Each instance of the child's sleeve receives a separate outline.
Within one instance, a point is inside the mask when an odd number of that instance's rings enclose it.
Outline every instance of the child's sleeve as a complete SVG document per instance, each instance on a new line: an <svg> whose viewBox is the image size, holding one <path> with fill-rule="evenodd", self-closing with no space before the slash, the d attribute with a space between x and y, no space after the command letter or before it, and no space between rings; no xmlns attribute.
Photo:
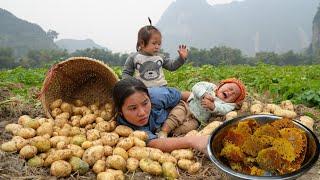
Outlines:
<svg viewBox="0 0 320 180"><path fill-rule="evenodd" d="M215 108L213 112L214 114L221 115L225 115L229 112L230 112L235 109L235 104L231 103L223 103L215 101L214 104L215 104Z"/></svg>
<svg viewBox="0 0 320 180"><path fill-rule="evenodd" d="M153 107L159 109L166 109L174 107L178 104L182 97L181 92L174 88L164 87L156 87L152 88L149 88L149 92Z"/></svg>
<svg viewBox="0 0 320 180"><path fill-rule="evenodd" d="M179 57L175 60L171 60L168 58L164 56L162 56L163 60L164 60L163 63L163 68L164 68L170 71L174 71L176 70L184 64L185 60Z"/></svg>
<svg viewBox="0 0 320 180"><path fill-rule="evenodd" d="M207 92L209 92L213 91L216 87L217 86L212 83L206 82L199 82L195 84L192 88L192 92L196 98L201 99L203 95Z"/></svg>
<svg viewBox="0 0 320 180"><path fill-rule="evenodd" d="M133 56L129 56L126 61L123 67L122 75L122 79L125 79L129 77L132 77L134 73L134 60Z"/></svg>

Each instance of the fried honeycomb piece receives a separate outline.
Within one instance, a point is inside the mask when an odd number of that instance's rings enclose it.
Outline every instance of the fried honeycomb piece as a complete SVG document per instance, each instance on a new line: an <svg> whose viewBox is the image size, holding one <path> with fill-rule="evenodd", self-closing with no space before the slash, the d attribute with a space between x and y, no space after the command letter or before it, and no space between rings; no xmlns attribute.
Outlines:
<svg viewBox="0 0 320 180"><path fill-rule="evenodd" d="M280 135L280 134L277 129L272 126L268 124L265 124L261 126L262 127L257 128L253 135L256 136L260 136L264 135L276 138L281 136Z"/></svg>
<svg viewBox="0 0 320 180"><path fill-rule="evenodd" d="M281 156L275 148L272 147L261 150L258 154L257 158L257 162L259 166L259 167L265 170L273 172L276 172L276 170L281 168L284 163L284 161L281 157Z"/></svg>
<svg viewBox="0 0 320 180"><path fill-rule="evenodd" d="M280 154L282 158L290 162L294 161L296 157L295 151L293 146L287 139L283 138L276 138L272 143L272 147Z"/></svg>
<svg viewBox="0 0 320 180"><path fill-rule="evenodd" d="M255 130L259 127L259 124L255 121L257 120L251 119L247 119L249 120L241 121L239 122L237 127L236 130L244 134L248 134L252 135Z"/></svg>
<svg viewBox="0 0 320 180"><path fill-rule="evenodd" d="M245 154L241 151L240 147L239 147L235 145L230 143L226 143L221 151L220 155L226 158L230 161L235 162L239 162L243 161L244 157L245 159Z"/></svg>
<svg viewBox="0 0 320 180"><path fill-rule="evenodd" d="M251 172L251 171L250 167L243 164L239 162L235 162L229 161L229 164L231 168L232 169L238 172L240 172L246 174L250 174Z"/></svg>
<svg viewBox="0 0 320 180"><path fill-rule="evenodd" d="M241 146L249 135L236 130L235 128L230 128L227 133L223 140L223 144L230 143L231 143L237 146Z"/></svg>
<svg viewBox="0 0 320 180"><path fill-rule="evenodd" d="M261 136L256 137L260 139L259 140L265 147L272 146L272 142L273 142L275 138L270 136L265 135L261 135Z"/></svg>
<svg viewBox="0 0 320 180"><path fill-rule="evenodd" d="M250 136L250 137L246 139L241 147L241 150L248 155L253 156L251 157L255 157L257 156L259 151L263 149L268 147L268 144L266 144L259 139L259 137L254 136Z"/></svg>
<svg viewBox="0 0 320 180"><path fill-rule="evenodd" d="M245 157L243 161L244 165L249 166L249 167L254 166L255 163L256 165L256 158L255 158L248 156L246 157Z"/></svg>
<svg viewBox="0 0 320 180"><path fill-rule="evenodd" d="M287 118L284 118L277 120L271 123L272 126L279 130L279 129L286 128L291 128L295 127L295 126L291 119Z"/></svg>
<svg viewBox="0 0 320 180"><path fill-rule="evenodd" d="M296 156L300 156L298 155L306 148L307 144L306 137L305 133L301 130L296 128L284 128L280 130L280 133L281 137L287 139L293 146Z"/></svg>
<svg viewBox="0 0 320 180"><path fill-rule="evenodd" d="M265 171L264 170L259 168L255 166L251 166L253 167L250 167L250 175L259 176L261 176L265 174Z"/></svg>

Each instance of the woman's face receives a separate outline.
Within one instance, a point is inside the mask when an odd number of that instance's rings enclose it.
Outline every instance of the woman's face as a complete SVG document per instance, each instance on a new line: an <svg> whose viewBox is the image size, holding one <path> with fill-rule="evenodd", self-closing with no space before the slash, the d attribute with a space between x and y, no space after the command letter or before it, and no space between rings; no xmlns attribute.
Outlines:
<svg viewBox="0 0 320 180"><path fill-rule="evenodd" d="M148 122L149 117L151 109L151 104L150 99L145 92L136 92L135 93L126 98L123 105L122 106L122 114L125 119L130 123L137 126L143 126L147 124Z"/></svg>

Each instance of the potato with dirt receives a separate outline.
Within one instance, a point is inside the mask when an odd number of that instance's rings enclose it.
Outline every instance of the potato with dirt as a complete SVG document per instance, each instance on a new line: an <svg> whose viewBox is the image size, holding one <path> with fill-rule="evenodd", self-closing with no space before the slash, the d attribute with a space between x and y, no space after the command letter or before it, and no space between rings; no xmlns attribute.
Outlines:
<svg viewBox="0 0 320 180"><path fill-rule="evenodd" d="M71 165L67 162L63 160L60 160L53 162L50 168L50 174L57 177L66 177L70 175L72 170L72 169Z"/></svg>
<svg viewBox="0 0 320 180"><path fill-rule="evenodd" d="M85 127L86 125L91 124L94 122L95 122L95 120L97 116L93 114L87 114L83 116L80 120L80 125L81 127Z"/></svg>
<svg viewBox="0 0 320 180"><path fill-rule="evenodd" d="M74 157L75 156L81 158L82 158L82 157L84 153L84 151L80 146L72 144L68 144L70 145L67 145L67 148L71 150Z"/></svg>
<svg viewBox="0 0 320 180"><path fill-rule="evenodd" d="M70 144L69 143L71 139L69 137L63 136L53 136L55 137L51 137L49 140L51 144L52 147L56 147L57 143L62 141L66 143L66 144Z"/></svg>
<svg viewBox="0 0 320 180"><path fill-rule="evenodd" d="M17 134L20 129L24 127L23 126L19 124L11 123L12 124L7 124L5 127L5 131L8 132L9 132L14 135Z"/></svg>
<svg viewBox="0 0 320 180"><path fill-rule="evenodd" d="M87 140L92 141L94 141L100 139L100 131L99 131L96 129L91 129L89 130L88 130L86 134L87 136Z"/></svg>
<svg viewBox="0 0 320 180"><path fill-rule="evenodd" d="M168 179L171 180L179 178L179 173L176 166L171 162L165 162L162 164L162 168L163 174L167 180Z"/></svg>
<svg viewBox="0 0 320 180"><path fill-rule="evenodd" d="M126 170L126 161L122 156L118 155L110 155L112 156L108 156L106 161L107 167L116 169L117 170L127 171Z"/></svg>
<svg viewBox="0 0 320 180"><path fill-rule="evenodd" d="M116 127L115 131L118 135L123 137L127 137L133 132L132 128L128 127L129 126L120 125Z"/></svg>
<svg viewBox="0 0 320 180"><path fill-rule="evenodd" d="M13 141L9 141L7 142L3 142L5 143L1 144L1 150L7 152L16 152L18 150L16 144L17 143Z"/></svg>
<svg viewBox="0 0 320 180"><path fill-rule="evenodd" d="M134 146L134 142L133 138L129 137L127 138L122 139L117 143L117 147L120 147L126 150L126 151L130 149L130 148Z"/></svg>
<svg viewBox="0 0 320 180"><path fill-rule="evenodd" d="M30 128L22 128L17 132L17 136L19 136L25 139L31 138L35 136L36 136L36 131L34 129Z"/></svg>
<svg viewBox="0 0 320 180"><path fill-rule="evenodd" d="M54 162L60 160L67 160L72 157L73 153L72 154L72 150L68 149L65 149L61 150L57 150L49 153L48 157L45 159L44 166L48 166L52 164Z"/></svg>
<svg viewBox="0 0 320 180"><path fill-rule="evenodd" d="M47 152L51 147L51 142L49 140L42 136L37 136L33 138L30 141L30 143L31 145L36 147L38 152Z"/></svg>
<svg viewBox="0 0 320 180"><path fill-rule="evenodd" d="M44 123L36 130L37 136L42 136L46 134L49 134L47 135L52 136L53 132L53 124L49 122L46 122Z"/></svg>
<svg viewBox="0 0 320 180"><path fill-rule="evenodd" d="M193 151L190 149L178 149L180 150L175 150L171 152L171 155L177 159L177 160L182 159L193 159L194 155L193 156Z"/></svg>
<svg viewBox="0 0 320 180"><path fill-rule="evenodd" d="M159 162L151 160L152 159L141 159L139 163L139 166L142 171L153 175L157 175L155 176L162 174L162 168L160 164L159 163Z"/></svg>
<svg viewBox="0 0 320 180"><path fill-rule="evenodd" d="M201 163L197 162L193 164L188 168L188 173L191 174L195 174L200 170L202 166Z"/></svg>
<svg viewBox="0 0 320 180"><path fill-rule="evenodd" d="M93 166L92 170L97 174L101 172L105 171L106 165L106 161L101 160L97 160Z"/></svg>
<svg viewBox="0 0 320 180"><path fill-rule="evenodd" d="M37 156L34 156L34 157L28 160L27 165L33 167L42 167L44 165L44 161L41 157Z"/></svg>
<svg viewBox="0 0 320 180"><path fill-rule="evenodd" d="M19 136L14 136L11 141L14 141L16 144L17 150L19 150L29 143L29 140L27 140Z"/></svg>
<svg viewBox="0 0 320 180"><path fill-rule="evenodd" d="M148 138L148 134L144 131L137 130L133 131L130 135L130 137L136 137L142 140L142 141L146 141Z"/></svg>
<svg viewBox="0 0 320 180"><path fill-rule="evenodd" d="M29 159L35 156L36 156L37 152L37 148L35 146L27 145L25 146L21 149L19 153L20 157L25 159Z"/></svg>
<svg viewBox="0 0 320 180"><path fill-rule="evenodd" d="M78 157L74 157L74 156L70 158L69 161L70 164L72 168L72 171L77 172L79 172L80 175L82 175L89 171L89 167L90 168L88 163L87 163Z"/></svg>
<svg viewBox="0 0 320 180"><path fill-rule="evenodd" d="M56 108L60 108L61 105L63 101L61 100L63 99L58 99L56 100L51 103L50 104L49 106L51 110L52 110Z"/></svg>
<svg viewBox="0 0 320 180"><path fill-rule="evenodd" d="M119 155L125 159L126 161L128 158L128 154L125 149L124 149L120 147L116 147L113 149L113 153L111 154L115 155Z"/></svg>
<svg viewBox="0 0 320 180"><path fill-rule="evenodd" d="M119 140L119 135L115 133L105 133L101 138L101 140L103 144L104 145L113 146L117 144Z"/></svg>
<svg viewBox="0 0 320 180"><path fill-rule="evenodd" d="M177 164L178 164L178 166L179 168L184 170L188 170L188 169L194 162L192 160L186 159L180 159Z"/></svg>
<svg viewBox="0 0 320 180"><path fill-rule="evenodd" d="M167 162L171 162L175 164L177 163L177 159L175 157L168 153L162 153L164 154L160 157L161 158L157 160L161 163Z"/></svg>
<svg viewBox="0 0 320 180"><path fill-rule="evenodd" d="M122 171L121 170L107 169L106 172L102 172L97 175L97 180L125 180L125 177Z"/></svg>
<svg viewBox="0 0 320 180"><path fill-rule="evenodd" d="M138 160L134 158L128 158L127 160L126 167L129 172L133 172L137 170L139 166L139 160Z"/></svg>
<svg viewBox="0 0 320 180"><path fill-rule="evenodd" d="M77 136L73 136L71 139L70 144L74 144L80 146L81 146L83 142L87 141L86 136L84 135L75 135Z"/></svg>
<svg viewBox="0 0 320 180"><path fill-rule="evenodd" d="M89 164L90 166L94 165L95 162L100 159L104 156L104 147L100 145L96 146L94 146L87 149L85 151L83 155L82 160L83 160Z"/></svg>

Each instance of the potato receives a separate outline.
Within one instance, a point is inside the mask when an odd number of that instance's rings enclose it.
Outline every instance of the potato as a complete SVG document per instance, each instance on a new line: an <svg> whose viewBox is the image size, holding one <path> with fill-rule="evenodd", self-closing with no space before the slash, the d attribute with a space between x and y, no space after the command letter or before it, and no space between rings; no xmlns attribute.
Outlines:
<svg viewBox="0 0 320 180"><path fill-rule="evenodd" d="M51 142L47 139L41 136L37 136L33 138L30 141L30 143L31 145L36 147L38 152L44 152L48 151L51 147Z"/></svg>
<svg viewBox="0 0 320 180"><path fill-rule="evenodd" d="M92 169L92 170L97 174L101 172L105 171L106 166L106 162L102 160L97 160L94 165Z"/></svg>
<svg viewBox="0 0 320 180"><path fill-rule="evenodd" d="M120 170L107 169L106 172L102 172L97 175L97 180L124 180L125 178L125 177L122 171Z"/></svg>
<svg viewBox="0 0 320 180"><path fill-rule="evenodd" d="M188 159L180 159L178 162L178 166L179 168L184 170L188 170L188 169L194 162Z"/></svg>
<svg viewBox="0 0 320 180"><path fill-rule="evenodd" d="M68 119L64 118L56 118L54 122L55 122L55 126L54 127L64 128L63 127L64 125L68 123ZM57 132L59 131L55 130L53 130Z"/></svg>
<svg viewBox="0 0 320 180"><path fill-rule="evenodd" d="M127 138L125 138L121 140L117 143L117 147L120 147L126 150L127 150L134 146L134 142L133 138L129 137Z"/></svg>
<svg viewBox="0 0 320 180"><path fill-rule="evenodd" d="M27 128L31 128L36 130L40 125L40 122L39 124L38 120L33 119L29 119L29 120L24 121L22 125L23 125L23 127Z"/></svg>
<svg viewBox="0 0 320 180"><path fill-rule="evenodd" d="M105 145L113 146L117 144L119 140L119 135L115 133L108 133L104 134L101 138L101 140L104 146Z"/></svg>
<svg viewBox="0 0 320 180"><path fill-rule="evenodd" d="M59 160L54 162L53 162L51 166L50 171L51 175L59 177L65 177L70 175L72 170L72 169L71 165L67 162L63 160Z"/></svg>
<svg viewBox="0 0 320 180"><path fill-rule="evenodd" d="M42 136L46 134L50 135L51 137L53 132L53 127L52 123L46 122L42 124L37 130L37 134L38 136Z"/></svg>
<svg viewBox="0 0 320 180"><path fill-rule="evenodd" d="M129 126L120 125L116 127L115 132L120 136L127 137L133 132L132 128L128 127Z"/></svg>
<svg viewBox="0 0 320 180"><path fill-rule="evenodd" d="M84 102L78 99L76 100L74 100L73 103L75 106L80 107L84 105Z"/></svg>
<svg viewBox="0 0 320 180"><path fill-rule="evenodd" d="M79 146L83 145L81 144L86 141L86 136L82 135L75 135L77 136L73 136L71 139L70 144L74 144Z"/></svg>
<svg viewBox="0 0 320 180"><path fill-rule="evenodd" d="M70 117L70 113L66 112L64 112L62 113L58 115L57 115L55 119L57 120L58 119L64 119L68 120Z"/></svg>
<svg viewBox="0 0 320 180"><path fill-rule="evenodd" d="M148 139L148 135L145 131L135 130L137 131L133 131L130 135L130 137L136 137L142 140L142 141L146 141Z"/></svg>
<svg viewBox="0 0 320 180"><path fill-rule="evenodd" d="M130 157L135 158L139 160L140 160L144 158L148 158L150 153L149 154L149 150L148 152L147 149L143 147L139 147L135 146L131 148L128 151L129 158Z"/></svg>
<svg viewBox="0 0 320 180"><path fill-rule="evenodd" d="M89 124L85 126L86 131L87 130L90 130L94 128L93 125L94 124Z"/></svg>
<svg viewBox="0 0 320 180"><path fill-rule="evenodd" d="M122 156L118 155L110 155L112 156L108 156L106 162L106 163L109 168L113 168L119 170L125 171L126 169L126 161Z"/></svg>
<svg viewBox="0 0 320 180"><path fill-rule="evenodd" d="M84 153L84 151L80 146L72 144L68 144L70 145L67 145L67 148L71 150L74 157L75 156L81 158L82 158L82 157Z"/></svg>
<svg viewBox="0 0 320 180"><path fill-rule="evenodd" d="M177 169L175 165L176 164L174 164L171 162L165 162L162 164L162 168L163 174L166 178L167 179L175 179L179 178L179 174Z"/></svg>
<svg viewBox="0 0 320 180"><path fill-rule="evenodd" d="M36 131L34 129L30 128L21 128L17 133L17 135L25 139L31 138L35 136L36 135Z"/></svg>
<svg viewBox="0 0 320 180"><path fill-rule="evenodd" d="M226 120L230 120L236 117L238 116L236 115L238 115L236 111L232 111L226 114Z"/></svg>
<svg viewBox="0 0 320 180"><path fill-rule="evenodd" d="M158 161L161 163L167 162L171 162L175 164L177 163L177 159L170 154L168 153L163 153L163 154Z"/></svg>
<svg viewBox="0 0 320 180"><path fill-rule="evenodd" d="M91 104L91 106L90 104L88 108L93 111L94 111L99 109L97 104Z"/></svg>
<svg viewBox="0 0 320 180"><path fill-rule="evenodd" d="M100 121L102 122L97 123L95 127L95 129L99 130L101 132L110 132L111 131L111 127L110 123L105 121Z"/></svg>
<svg viewBox="0 0 320 180"><path fill-rule="evenodd" d="M69 136L71 131L71 126L69 124L65 124L62 129L59 130L58 133L59 136Z"/></svg>
<svg viewBox="0 0 320 180"><path fill-rule="evenodd" d="M262 108L263 108L262 104L258 104L260 103L256 104L253 104L250 108L251 115L252 114L258 114L262 112Z"/></svg>
<svg viewBox="0 0 320 180"><path fill-rule="evenodd" d="M102 158L104 155L104 150L103 146L99 145L98 146L94 146L87 149L85 151L83 155L82 160L83 160L89 164L91 166L98 160Z"/></svg>
<svg viewBox="0 0 320 180"><path fill-rule="evenodd" d="M280 105L281 108L285 110L294 111L294 107L293 103L289 100L284 100L286 101L282 101Z"/></svg>
<svg viewBox="0 0 320 180"><path fill-rule="evenodd" d="M104 110L102 110L100 114L100 115L104 120L109 121L112 117L112 113Z"/></svg>
<svg viewBox="0 0 320 180"><path fill-rule="evenodd" d="M51 110L56 109L54 108L59 108L61 105L63 101L61 100L63 99L58 99L54 101L49 105L51 106L49 106Z"/></svg>
<svg viewBox="0 0 320 180"><path fill-rule="evenodd" d="M101 140L102 139L97 139L99 140L92 141L93 146L95 146L99 145L103 146L103 144Z"/></svg>
<svg viewBox="0 0 320 180"><path fill-rule="evenodd" d="M54 162L60 160L66 160L72 157L72 150L68 149L65 149L61 150L56 150L52 152L51 151L46 159L45 158L44 166L48 166Z"/></svg>
<svg viewBox="0 0 320 180"><path fill-rule="evenodd" d="M115 155L119 155L125 159L126 161L128 158L128 154L125 149L124 149L120 147L116 147L113 149L113 153L111 154Z"/></svg>
<svg viewBox="0 0 320 180"><path fill-rule="evenodd" d="M69 136L74 136L82 134L81 133L81 131L79 127L71 127L69 134Z"/></svg>
<svg viewBox="0 0 320 180"><path fill-rule="evenodd" d="M146 142L136 137L133 137L134 144L135 146L146 147Z"/></svg>
<svg viewBox="0 0 320 180"><path fill-rule="evenodd" d="M87 149L93 146L93 143L90 141L84 141L81 145L81 146L83 149Z"/></svg>
<svg viewBox="0 0 320 180"><path fill-rule="evenodd" d="M58 142L56 146L57 149L66 149L68 144L67 144L63 141L59 142Z"/></svg>
<svg viewBox="0 0 320 180"><path fill-rule="evenodd" d="M156 161L154 161L150 159L141 159L139 163L139 166L142 171L153 175L160 175L162 172L162 168L160 164Z"/></svg>
<svg viewBox="0 0 320 180"><path fill-rule="evenodd" d="M19 153L20 157L21 157L25 159L29 159L33 157L37 154L37 148L35 146L27 145L25 146L21 149Z"/></svg>
<svg viewBox="0 0 320 180"><path fill-rule="evenodd" d="M15 136L12 138L12 142L13 140L16 144L17 150L19 150L29 143L29 141L19 136Z"/></svg>
<svg viewBox="0 0 320 180"><path fill-rule="evenodd" d="M243 102L240 109L240 112L245 112L249 111L249 104L247 102Z"/></svg>
<svg viewBox="0 0 320 180"><path fill-rule="evenodd" d="M13 134L17 134L18 131L22 128L23 128L23 126L19 124L10 123L12 124L7 124L5 127L5 131L9 132Z"/></svg>
<svg viewBox="0 0 320 180"><path fill-rule="evenodd" d="M314 120L310 117L308 116L301 116L300 118L300 122L308 128L313 131Z"/></svg>
<svg viewBox="0 0 320 180"><path fill-rule="evenodd" d="M160 150L153 148L148 148L146 149L149 155L148 158L152 159L150 160L158 161L161 157L162 156L165 154Z"/></svg>
<svg viewBox="0 0 320 180"><path fill-rule="evenodd" d="M127 160L126 167L129 172L133 172L136 171L139 166L139 160L135 159L136 158L128 158Z"/></svg>
<svg viewBox="0 0 320 180"><path fill-rule="evenodd" d="M66 113L72 114L72 107L69 103L63 102L60 107L63 112L68 112Z"/></svg>
<svg viewBox="0 0 320 180"><path fill-rule="evenodd" d="M92 112L89 108L85 107L82 107L82 112L83 116L87 115L92 114Z"/></svg>
<svg viewBox="0 0 320 180"><path fill-rule="evenodd" d="M72 171L77 172L79 172L80 175L82 175L89 171L89 164L84 161L78 157L74 157L74 156L70 158L69 162L72 168Z"/></svg>
<svg viewBox="0 0 320 180"><path fill-rule="evenodd" d="M281 107L275 104L266 104L266 105L263 110L263 112L275 113L274 112L276 111L274 110L281 109Z"/></svg>
<svg viewBox="0 0 320 180"><path fill-rule="evenodd" d="M185 135L186 137L189 136L197 136L198 132L197 130L194 130L190 131Z"/></svg>
<svg viewBox="0 0 320 180"><path fill-rule="evenodd" d="M93 114L87 114L83 116L80 120L80 126L83 127L84 127L89 124L92 124L95 120L97 116Z"/></svg>
<svg viewBox="0 0 320 180"><path fill-rule="evenodd" d="M51 138L49 139L51 140L49 140L51 144L52 147L56 147L57 143L61 141L63 141L67 144L69 144L70 140L71 139L65 136L55 136Z"/></svg>
<svg viewBox="0 0 320 180"><path fill-rule="evenodd" d="M175 150L171 152L171 155L177 159L177 160L182 159L193 159L193 153L191 149L178 149L180 150Z"/></svg>
<svg viewBox="0 0 320 180"><path fill-rule="evenodd" d="M104 155L105 157L109 156L113 154L113 148L110 146L106 145L102 147L104 147Z"/></svg>
<svg viewBox="0 0 320 180"><path fill-rule="evenodd" d="M83 108L82 107L78 107L72 106L72 114L75 115L83 115Z"/></svg>
<svg viewBox="0 0 320 180"><path fill-rule="evenodd" d="M41 157L37 156L34 156L34 157L28 160L27 165L33 167L42 167L44 165L44 161Z"/></svg>
<svg viewBox="0 0 320 180"><path fill-rule="evenodd" d="M278 116L280 116L292 119L296 117L298 115L293 111L291 111L282 109L278 109L276 110L275 110L274 114Z"/></svg>
<svg viewBox="0 0 320 180"><path fill-rule="evenodd" d="M201 164L198 162L197 162L193 164L188 168L188 173L191 174L196 174L201 168Z"/></svg>
<svg viewBox="0 0 320 180"><path fill-rule="evenodd" d="M116 126L117 126L117 122L113 120L112 120L110 121L109 122L111 127L111 131L115 130Z"/></svg>
<svg viewBox="0 0 320 180"><path fill-rule="evenodd" d="M9 141L7 142L6 142L2 144L1 145L1 150L7 152L14 152L18 150L16 144L17 143L13 141Z"/></svg>
<svg viewBox="0 0 320 180"><path fill-rule="evenodd" d="M89 141L93 141L99 139L100 137L100 132L99 131L95 129L90 129L92 130L88 130L87 133L87 138Z"/></svg>
<svg viewBox="0 0 320 180"><path fill-rule="evenodd" d="M199 131L198 135L202 136L209 135L218 127L223 123L219 121L214 121L210 123L200 131Z"/></svg>
<svg viewBox="0 0 320 180"><path fill-rule="evenodd" d="M52 110L51 113L52 117L56 118L58 115L62 113L62 110L60 108L56 108Z"/></svg>
<svg viewBox="0 0 320 180"><path fill-rule="evenodd" d="M19 117L18 120L18 124L22 125L27 121L33 119L28 115L23 115Z"/></svg>

